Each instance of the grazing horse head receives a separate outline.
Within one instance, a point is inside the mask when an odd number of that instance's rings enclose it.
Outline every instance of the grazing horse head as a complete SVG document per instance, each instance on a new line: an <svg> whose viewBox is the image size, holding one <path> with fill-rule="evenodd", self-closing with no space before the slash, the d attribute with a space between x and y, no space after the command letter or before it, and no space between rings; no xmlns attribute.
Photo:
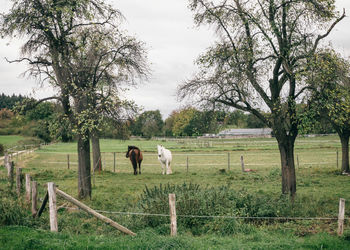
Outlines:
<svg viewBox="0 0 350 250"><path fill-rule="evenodd" d="M137 166L139 166L139 174L141 174L141 163L143 159L143 157L141 151L138 147L134 146L128 146L128 149L126 153L126 158L130 158L130 160L134 169L134 175L137 175Z"/></svg>

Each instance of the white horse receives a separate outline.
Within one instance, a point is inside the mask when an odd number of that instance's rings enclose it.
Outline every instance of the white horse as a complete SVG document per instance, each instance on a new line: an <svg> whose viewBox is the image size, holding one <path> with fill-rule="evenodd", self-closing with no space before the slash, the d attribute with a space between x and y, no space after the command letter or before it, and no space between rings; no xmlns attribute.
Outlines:
<svg viewBox="0 0 350 250"><path fill-rule="evenodd" d="M158 160L160 161L162 169L162 173L164 176L165 172L164 165L166 168L166 174L172 174L171 166L170 165L172 160L172 156L171 151L167 149L163 146L161 145L157 145L158 155Z"/></svg>

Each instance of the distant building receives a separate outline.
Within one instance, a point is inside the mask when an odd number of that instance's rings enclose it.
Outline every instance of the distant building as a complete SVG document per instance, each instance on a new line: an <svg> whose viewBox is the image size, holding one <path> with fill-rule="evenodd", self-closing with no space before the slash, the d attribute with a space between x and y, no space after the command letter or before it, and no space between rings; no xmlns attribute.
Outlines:
<svg viewBox="0 0 350 250"><path fill-rule="evenodd" d="M217 136L222 137L271 137L272 128L247 128L245 129L228 129L221 131L217 134Z"/></svg>

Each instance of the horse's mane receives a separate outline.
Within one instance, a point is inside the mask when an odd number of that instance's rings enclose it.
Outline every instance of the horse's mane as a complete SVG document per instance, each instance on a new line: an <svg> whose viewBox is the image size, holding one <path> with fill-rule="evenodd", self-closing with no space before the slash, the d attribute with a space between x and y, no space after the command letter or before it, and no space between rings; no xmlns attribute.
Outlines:
<svg viewBox="0 0 350 250"><path fill-rule="evenodd" d="M140 150L138 147L134 146L128 146L128 150L130 150L135 149Z"/></svg>

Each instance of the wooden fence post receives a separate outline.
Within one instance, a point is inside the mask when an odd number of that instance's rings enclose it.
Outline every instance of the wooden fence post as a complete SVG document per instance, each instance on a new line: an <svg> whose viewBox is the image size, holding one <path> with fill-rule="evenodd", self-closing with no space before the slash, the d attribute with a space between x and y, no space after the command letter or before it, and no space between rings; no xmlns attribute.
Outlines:
<svg viewBox="0 0 350 250"><path fill-rule="evenodd" d="M47 191L44 198L41 206L37 214L36 213L36 217L40 217L42 213L45 208L46 204L48 200L48 191Z"/></svg>
<svg viewBox="0 0 350 250"><path fill-rule="evenodd" d="M8 179L10 183L10 187L12 188L14 183L14 163L12 160L9 164L8 162Z"/></svg>
<svg viewBox="0 0 350 250"><path fill-rule="evenodd" d="M31 208L33 219L36 216L37 212L37 183L36 181L32 181L32 208Z"/></svg>
<svg viewBox="0 0 350 250"><path fill-rule="evenodd" d="M230 153L228 151L228 172L230 169Z"/></svg>
<svg viewBox="0 0 350 250"><path fill-rule="evenodd" d="M242 172L245 172L244 161L243 156L240 157L241 163Z"/></svg>
<svg viewBox="0 0 350 250"><path fill-rule="evenodd" d="M170 222L171 236L176 236L177 232L177 226L176 211L176 207L175 203L176 201L175 194L169 194L169 199L170 217Z"/></svg>
<svg viewBox="0 0 350 250"><path fill-rule="evenodd" d="M69 154L67 154L67 168L70 169L70 163Z"/></svg>
<svg viewBox="0 0 350 250"><path fill-rule="evenodd" d="M99 219L103 221L109 225L125 233L133 236L136 235L135 233L126 228L112 220L105 216L99 213L82 203L77 200L69 195L58 189L56 189L57 194L61 196L63 198L77 206L83 210L94 216Z"/></svg>
<svg viewBox="0 0 350 250"><path fill-rule="evenodd" d="M338 170L339 162L338 155L338 151L337 149L336 156L336 160L337 168Z"/></svg>
<svg viewBox="0 0 350 250"><path fill-rule="evenodd" d="M189 170L189 160L188 155L186 160L186 164L187 174Z"/></svg>
<svg viewBox="0 0 350 250"><path fill-rule="evenodd" d="M16 168L16 187L17 195L20 196L21 190L21 180L22 168Z"/></svg>
<svg viewBox="0 0 350 250"><path fill-rule="evenodd" d="M49 207L50 221L50 230L54 232L58 232L57 217L57 207L56 192L56 188L54 183L53 182L49 182L48 185Z"/></svg>
<svg viewBox="0 0 350 250"><path fill-rule="evenodd" d="M297 154L297 166L299 170L299 159Z"/></svg>
<svg viewBox="0 0 350 250"><path fill-rule="evenodd" d="M113 152L114 158L114 160L113 167L114 165L113 170L115 174L116 160L116 152Z"/></svg>
<svg viewBox="0 0 350 250"><path fill-rule="evenodd" d="M9 159L8 153L6 152L5 151L4 160L4 165L6 169L8 169Z"/></svg>
<svg viewBox="0 0 350 250"><path fill-rule="evenodd" d="M343 234L344 228L344 224L345 208L345 199L341 198L340 198L339 202L339 206L338 223L338 228L337 232L338 236L344 235Z"/></svg>
<svg viewBox="0 0 350 250"><path fill-rule="evenodd" d="M26 201L29 206L31 199L31 179L30 174L25 174L25 181L26 197Z"/></svg>

